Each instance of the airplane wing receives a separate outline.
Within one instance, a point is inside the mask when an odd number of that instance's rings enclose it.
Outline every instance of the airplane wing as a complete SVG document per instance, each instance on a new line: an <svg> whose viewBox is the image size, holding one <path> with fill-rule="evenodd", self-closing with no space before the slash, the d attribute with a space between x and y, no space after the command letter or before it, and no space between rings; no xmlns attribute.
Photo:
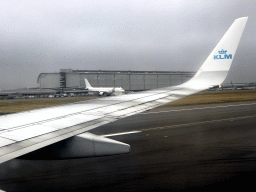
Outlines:
<svg viewBox="0 0 256 192"><path fill-rule="evenodd" d="M103 125L153 108L176 100L222 83L226 77L232 62L239 42L247 20L247 17L236 19L234 22L192 79L182 85L157 89L133 94L122 95L113 97L106 97L98 99L81 102L53 107L6 115L0 117L0 163L4 162L64 140L70 139L79 134L80 139L91 140L94 148L95 146L95 140L92 140L93 136L89 135L85 136L84 133L90 130ZM100 150L105 145L100 145ZM103 139L103 143L109 142Z"/></svg>

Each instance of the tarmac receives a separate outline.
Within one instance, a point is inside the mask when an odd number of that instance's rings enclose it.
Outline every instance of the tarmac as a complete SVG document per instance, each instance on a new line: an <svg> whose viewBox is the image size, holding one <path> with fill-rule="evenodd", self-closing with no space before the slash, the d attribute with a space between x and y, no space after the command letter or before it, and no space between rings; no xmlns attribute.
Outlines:
<svg viewBox="0 0 256 192"><path fill-rule="evenodd" d="M108 137L132 145L130 154L112 156L54 161L37 161L16 159L0 164L0 189L7 191L103 191L163 191L204 190L251 190L254 185L252 178L256 170L256 131L255 127L256 117L256 101L228 103L209 105L204 105L158 108L114 122L92 130L91 133Z"/></svg>

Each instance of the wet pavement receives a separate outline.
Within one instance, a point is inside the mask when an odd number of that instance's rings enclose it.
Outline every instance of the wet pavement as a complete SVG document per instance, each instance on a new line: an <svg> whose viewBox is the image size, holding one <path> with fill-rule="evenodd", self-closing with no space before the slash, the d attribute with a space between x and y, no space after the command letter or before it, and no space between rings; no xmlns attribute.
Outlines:
<svg viewBox="0 0 256 192"><path fill-rule="evenodd" d="M139 132L109 137L110 138L130 144L131 150L130 154L102 157L54 161L38 161L14 159L0 165L0 189L7 191L127 191L175 191L196 189L201 191L209 189L215 190L219 189L226 190L248 190L254 187L254 177L256 170L256 108L254 102L241 102L230 104L207 105L184 107L172 107L157 109L138 115L129 117L93 130L92 133L99 134L121 133L135 130Z"/></svg>

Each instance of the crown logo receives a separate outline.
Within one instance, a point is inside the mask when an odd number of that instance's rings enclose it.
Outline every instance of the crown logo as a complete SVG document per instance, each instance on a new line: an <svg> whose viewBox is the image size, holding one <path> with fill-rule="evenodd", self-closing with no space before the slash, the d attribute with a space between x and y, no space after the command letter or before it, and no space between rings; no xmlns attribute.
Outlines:
<svg viewBox="0 0 256 192"><path fill-rule="evenodd" d="M227 50L223 50L223 49L220 51L218 51L220 55L221 54L226 54Z"/></svg>

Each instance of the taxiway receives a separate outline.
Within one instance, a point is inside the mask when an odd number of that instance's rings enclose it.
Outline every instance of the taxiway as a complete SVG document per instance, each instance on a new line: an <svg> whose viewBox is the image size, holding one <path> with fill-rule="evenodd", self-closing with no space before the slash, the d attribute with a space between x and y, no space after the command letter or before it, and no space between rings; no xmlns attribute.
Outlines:
<svg viewBox="0 0 256 192"><path fill-rule="evenodd" d="M131 145L131 150L129 154L113 156L55 161L36 161L15 159L0 165L0 189L7 191L78 191L82 190L93 191L149 191L190 190L195 188L199 190L213 189L238 189L248 190L255 185L251 178L256 170L256 102L238 102L210 105L204 105L181 107L160 107L138 115L132 116L92 130L92 133L105 136Z"/></svg>

